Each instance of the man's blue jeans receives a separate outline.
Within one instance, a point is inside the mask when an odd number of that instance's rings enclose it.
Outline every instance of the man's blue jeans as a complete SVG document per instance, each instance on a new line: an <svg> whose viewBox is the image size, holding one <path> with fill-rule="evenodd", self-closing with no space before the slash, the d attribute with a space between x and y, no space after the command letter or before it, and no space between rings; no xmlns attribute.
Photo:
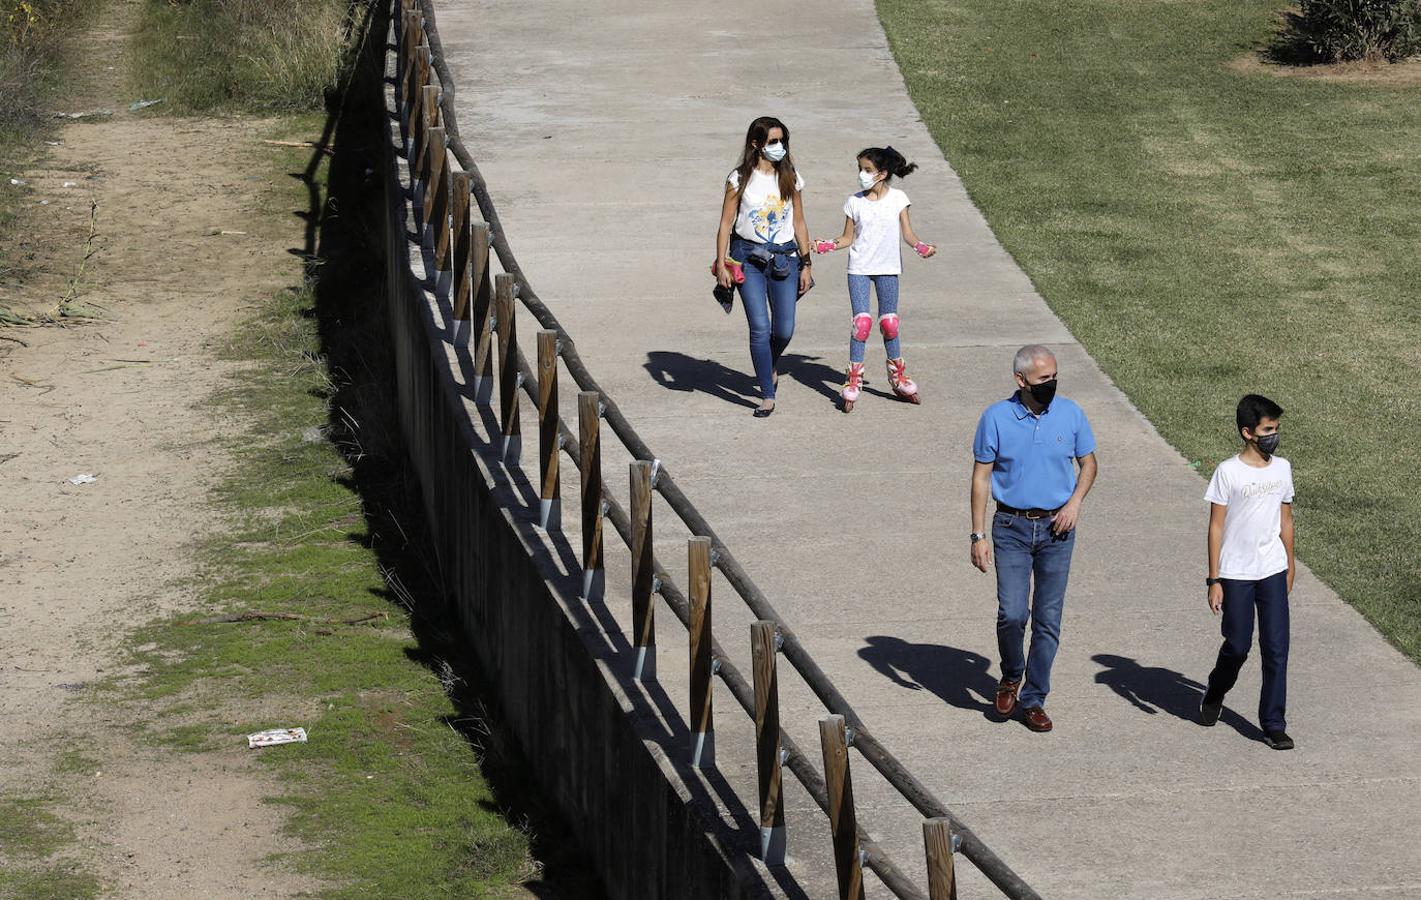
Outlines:
<svg viewBox="0 0 1421 900"><path fill-rule="evenodd" d="M997 633L1003 678L1010 680L1026 679L1018 696L1022 708L1042 707L1050 689L1050 674L1059 643L1061 619L1076 531L1057 536L1050 531L1054 516L1034 519L998 511L993 517L992 536L999 602ZM1024 655L1023 646L1028 619L1032 630L1029 655ZM1035 583L1034 602L1031 597L1033 576Z"/></svg>
<svg viewBox="0 0 1421 900"><path fill-rule="evenodd" d="M1234 684L1252 646L1255 609L1259 628L1259 643L1262 659L1262 682L1259 704L1259 723L1265 731L1285 731L1286 682L1290 635L1290 618L1287 587L1287 570L1259 580L1221 579L1224 595L1221 623L1221 631L1224 638L1215 666L1209 677L1205 703L1220 704Z"/></svg>
<svg viewBox="0 0 1421 900"><path fill-rule="evenodd" d="M790 273L779 279L748 258L752 244L736 236L731 243L731 256L743 263L745 281L738 287L749 329L750 354L763 399L773 399L776 395L773 379L778 361L793 337L798 296L800 263L794 242L767 246L788 254L791 260Z"/></svg>

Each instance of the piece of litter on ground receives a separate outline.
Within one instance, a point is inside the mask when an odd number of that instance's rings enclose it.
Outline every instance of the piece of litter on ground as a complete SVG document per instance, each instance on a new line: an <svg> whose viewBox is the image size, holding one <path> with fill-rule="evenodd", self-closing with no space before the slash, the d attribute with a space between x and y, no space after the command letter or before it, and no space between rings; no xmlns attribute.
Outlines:
<svg viewBox="0 0 1421 900"><path fill-rule="evenodd" d="M138 100L130 103L128 107L130 111L137 111L164 102L166 98L156 98L158 99Z"/></svg>
<svg viewBox="0 0 1421 900"><path fill-rule="evenodd" d="M50 200L40 200L39 205L45 206L49 205Z"/></svg>
<svg viewBox="0 0 1421 900"><path fill-rule="evenodd" d="M96 482L98 477L93 473L82 473L68 479L69 483L76 485L82 485Z"/></svg>
<svg viewBox="0 0 1421 900"><path fill-rule="evenodd" d="M70 181L66 181L62 183L62 188L71 188L77 186L77 182Z"/></svg>
<svg viewBox="0 0 1421 900"><path fill-rule="evenodd" d="M323 429L319 426L310 426L303 430L302 435L303 442L308 443L318 443L324 440L324 436Z"/></svg>
<svg viewBox="0 0 1421 900"><path fill-rule="evenodd" d="M249 749L292 743L307 742L307 734L304 728L297 727L286 729L272 729L248 735L248 743Z"/></svg>
<svg viewBox="0 0 1421 900"><path fill-rule="evenodd" d="M48 146L62 146L62 141L55 141L47 140L42 143Z"/></svg>
<svg viewBox="0 0 1421 900"><path fill-rule="evenodd" d="M9 179L9 183L13 186L22 186L27 184L26 180L18 178L13 177Z"/></svg>
<svg viewBox="0 0 1421 900"><path fill-rule="evenodd" d="M246 235L246 231L217 229L211 229L208 233L209 236L242 235Z"/></svg>
<svg viewBox="0 0 1421 900"><path fill-rule="evenodd" d="M78 112L54 112L53 118L73 119L77 120L86 118L103 117L111 116L113 113L113 109L103 108Z"/></svg>

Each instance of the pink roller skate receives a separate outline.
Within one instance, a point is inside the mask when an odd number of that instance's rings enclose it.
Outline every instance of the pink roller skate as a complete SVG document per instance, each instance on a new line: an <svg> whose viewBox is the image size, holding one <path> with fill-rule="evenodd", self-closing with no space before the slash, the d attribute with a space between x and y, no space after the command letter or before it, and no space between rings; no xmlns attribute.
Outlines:
<svg viewBox="0 0 1421 900"><path fill-rule="evenodd" d="M900 358L887 360L887 374L894 393L902 400L916 405L920 403L917 385L906 375L904 359Z"/></svg>
<svg viewBox="0 0 1421 900"><path fill-rule="evenodd" d="M864 370L864 364L860 362L851 362L847 370L846 380L841 390L842 410L845 414L851 412L855 402L858 398L862 389Z"/></svg>

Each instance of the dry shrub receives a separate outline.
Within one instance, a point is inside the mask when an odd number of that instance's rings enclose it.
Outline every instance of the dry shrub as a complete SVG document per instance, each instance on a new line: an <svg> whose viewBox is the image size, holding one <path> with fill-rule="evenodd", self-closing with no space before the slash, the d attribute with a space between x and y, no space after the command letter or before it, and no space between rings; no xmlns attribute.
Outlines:
<svg viewBox="0 0 1421 900"><path fill-rule="evenodd" d="M167 96L177 107L195 110L229 107L274 111L320 108L326 91L334 86L342 68L348 43L348 7L338 0L193 0L183 3L152 0L146 10L144 26L137 39L137 77L143 97Z"/></svg>

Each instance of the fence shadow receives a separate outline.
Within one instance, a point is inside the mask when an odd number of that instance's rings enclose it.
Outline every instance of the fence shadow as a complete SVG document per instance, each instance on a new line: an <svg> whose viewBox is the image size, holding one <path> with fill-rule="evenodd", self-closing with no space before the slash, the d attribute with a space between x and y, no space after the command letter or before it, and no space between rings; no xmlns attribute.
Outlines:
<svg viewBox="0 0 1421 900"><path fill-rule="evenodd" d="M1205 689L1204 685L1178 672L1162 667L1144 666L1131 658L1110 654L1095 654L1091 659L1105 668L1095 676L1095 681L1109 688L1141 712L1150 715L1162 713L1191 722L1198 722L1199 708ZM1255 725L1226 706L1219 720L1251 740L1263 740L1263 732Z"/></svg>
<svg viewBox="0 0 1421 900"><path fill-rule="evenodd" d="M881 674L897 685L910 690L927 690L951 706L995 716L994 698L997 681L990 672L991 660L976 653L945 645L910 642L895 636L877 635L865 638L866 645L857 652L859 656Z"/></svg>

